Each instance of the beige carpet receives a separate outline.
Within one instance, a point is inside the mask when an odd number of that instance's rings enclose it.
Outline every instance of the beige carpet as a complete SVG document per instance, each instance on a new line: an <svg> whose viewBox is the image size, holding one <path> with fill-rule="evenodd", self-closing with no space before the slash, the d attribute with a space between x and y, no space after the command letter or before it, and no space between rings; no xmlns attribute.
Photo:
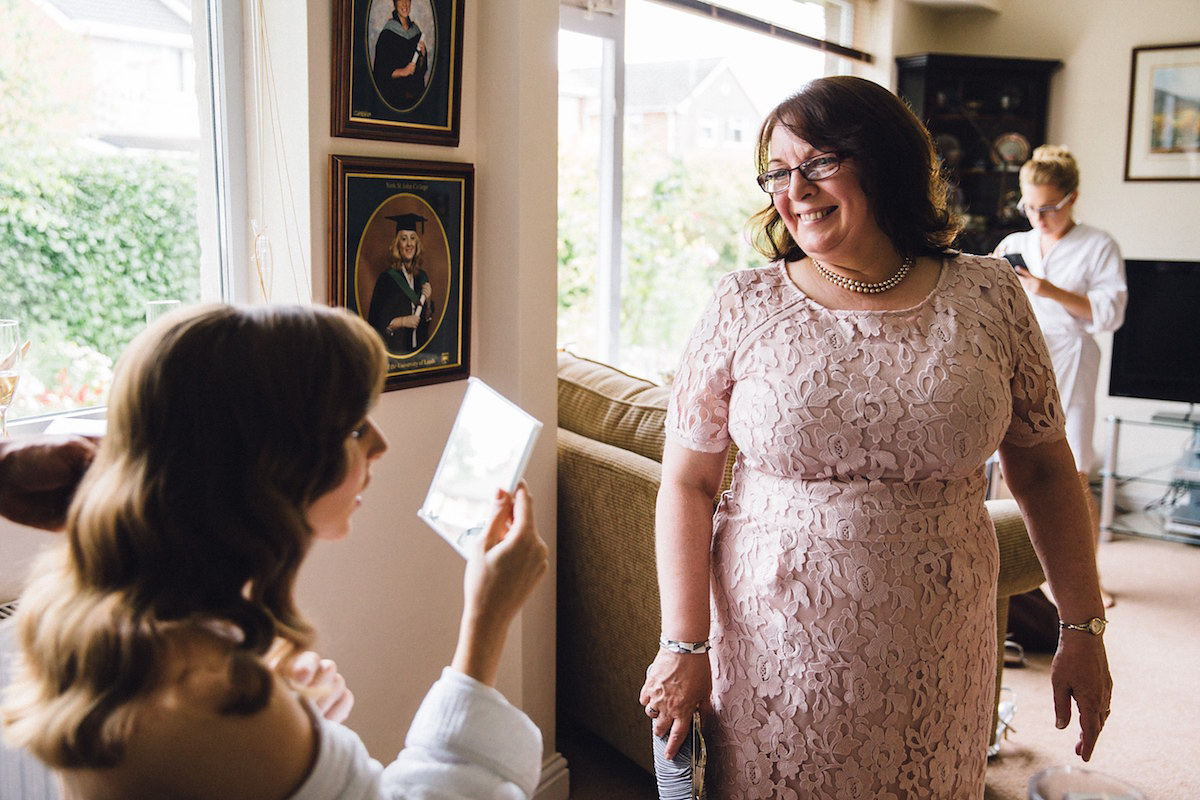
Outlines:
<svg viewBox="0 0 1200 800"><path fill-rule="evenodd" d="M1200 799L1200 547L1133 537L1121 537L1100 546L1100 566L1105 585L1115 596L1118 604L1107 613L1112 624L1104 636L1114 682L1112 713L1090 763L1084 765L1073 752L1078 735L1077 724L1065 731L1055 729L1050 684L1050 656L1032 655L1026 668L1006 670L1003 684L1017 692L1016 730L1001 746L1000 755L989 763L987 800L1026 800L1028 777L1045 767L1060 764L1075 764L1117 777L1142 790L1150 800Z"/></svg>
<svg viewBox="0 0 1200 800"><path fill-rule="evenodd" d="M1003 684L1017 692L1016 731L1002 744L1000 754L989 762L986 800L1026 800L1029 777L1046 766L1073 763L1118 777L1140 788L1150 800L1188 800L1200 797L1200 547L1133 537L1120 537L1101 546L1100 563L1105 586L1117 596L1117 606L1109 611L1111 626L1105 635L1115 685L1111 716L1091 762L1085 766L1073 752L1079 731L1075 722L1066 732L1055 729L1049 678L1050 657L1034 655L1025 668L1006 670ZM653 778L596 740L563 728L558 745L570 764L572 800L653 800Z"/></svg>

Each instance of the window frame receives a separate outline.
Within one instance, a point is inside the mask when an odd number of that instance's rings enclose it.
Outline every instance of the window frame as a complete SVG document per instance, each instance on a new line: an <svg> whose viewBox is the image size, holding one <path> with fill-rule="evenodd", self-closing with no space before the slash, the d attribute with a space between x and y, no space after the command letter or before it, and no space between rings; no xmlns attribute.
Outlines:
<svg viewBox="0 0 1200 800"><path fill-rule="evenodd" d="M611 364L620 364L620 340L623 243L622 239L625 77L625 0L560 0L559 29L599 38L603 44L600 99L601 140L598 167L599 186L596 293L596 355ZM875 60L870 53L796 32L704 0L651 0L683 12L701 13L728 25L766 34L826 54L827 75L839 72L833 65L841 59L870 65ZM827 9L826 35L844 41L853 37L855 15L860 10L858 0L819 0ZM734 132L713 127L712 144L735 140ZM739 122L737 134L753 137L753 125L746 127Z"/></svg>
<svg viewBox="0 0 1200 800"><path fill-rule="evenodd" d="M560 29L595 37L604 45L601 69L601 137L598 170L599 188L597 254L597 347L602 359L617 364L619 355L621 294L624 124L625 62L624 1L620 0L612 11L590 10L567 4L560 5Z"/></svg>
<svg viewBox="0 0 1200 800"><path fill-rule="evenodd" d="M248 252L248 212L246 108L244 100L243 35L243 0L193 0L193 27L198 19L203 20L207 29L204 41L205 67L210 76L207 115L212 161L212 190L215 196L213 240L215 244L212 263L206 264L202 255L202 296L237 302L248 301L248 267L245 259L235 256ZM206 232L202 219L201 232L203 238Z"/></svg>
<svg viewBox="0 0 1200 800"><path fill-rule="evenodd" d="M235 254L247 252L248 240L247 210L248 206L246 127L242 62L243 0L192 0L192 31L194 36L197 74L210 74L207 96L201 98L202 145L210 149L201 171L198 211L201 240L201 297L205 300L248 301L248 265ZM37 435L52 430L90 432L95 427L88 422L105 419L107 406L101 405L10 419L7 425L11 436Z"/></svg>

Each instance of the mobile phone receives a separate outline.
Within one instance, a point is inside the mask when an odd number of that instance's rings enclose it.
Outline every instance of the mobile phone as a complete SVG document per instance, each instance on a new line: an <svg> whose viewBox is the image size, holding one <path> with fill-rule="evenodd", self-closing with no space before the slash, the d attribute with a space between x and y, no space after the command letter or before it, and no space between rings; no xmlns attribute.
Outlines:
<svg viewBox="0 0 1200 800"><path fill-rule="evenodd" d="M1014 270L1018 267L1027 268L1022 255L1018 253L1006 253L1003 257L1009 261Z"/></svg>

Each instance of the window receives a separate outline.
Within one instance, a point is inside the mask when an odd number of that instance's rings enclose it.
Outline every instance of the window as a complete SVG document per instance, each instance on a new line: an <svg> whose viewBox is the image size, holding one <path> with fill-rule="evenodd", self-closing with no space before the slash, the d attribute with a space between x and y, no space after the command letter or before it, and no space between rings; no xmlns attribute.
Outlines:
<svg viewBox="0 0 1200 800"><path fill-rule="evenodd" d="M728 133L730 142L737 144L746 141L748 125L743 119L732 119L729 123Z"/></svg>
<svg viewBox="0 0 1200 800"><path fill-rule="evenodd" d="M691 0L628 0L607 3L562 0L559 51L559 345L655 380L669 376L719 274L762 263L744 235L745 221L766 203L752 176L757 124L773 106L807 79L849 69L843 59L817 48L824 38L843 43L853 28L850 3L833 0L731 0L720 4L733 12L734 22L682 10L699 4ZM798 33L791 39L747 29L746 15L770 13L774 22Z"/></svg>
<svg viewBox="0 0 1200 800"><path fill-rule="evenodd" d="M29 343L10 419L104 404L115 359L130 339L145 326L150 302L168 300L184 303L228 298L225 267L232 225L222 208L230 189L217 167L228 160L225 132L232 121L226 111L241 109L220 79L227 47L241 47L239 4L215 0L135 0L99 3L70 0L0 0L0 316L17 318Z"/></svg>

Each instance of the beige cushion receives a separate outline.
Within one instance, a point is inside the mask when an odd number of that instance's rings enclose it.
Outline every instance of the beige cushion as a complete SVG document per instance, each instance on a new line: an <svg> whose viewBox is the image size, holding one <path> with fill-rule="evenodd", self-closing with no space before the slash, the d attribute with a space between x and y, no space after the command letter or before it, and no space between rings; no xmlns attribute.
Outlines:
<svg viewBox="0 0 1200 800"><path fill-rule="evenodd" d="M1024 520L1015 499L987 500L986 505L995 527L1000 557L1000 567L997 590L998 599L1035 589L1043 583L1044 577L1040 562L1027 534Z"/></svg>
<svg viewBox="0 0 1200 800"><path fill-rule="evenodd" d="M649 771L653 771L650 726L637 698L646 670L657 653L660 611L655 569L654 508L662 467L651 459L558 428L558 476L558 708Z"/></svg>
<svg viewBox="0 0 1200 800"><path fill-rule="evenodd" d="M631 376L610 366L579 357L561 350L558 354L558 425L588 438L610 444L661 463L665 433L664 428L670 389L645 380Z"/></svg>
<svg viewBox="0 0 1200 800"><path fill-rule="evenodd" d="M558 351L558 426L583 436L633 452L661 463L665 436L665 424L670 388L625 373L609 365L580 357L566 351ZM729 488L737 452L736 446L731 444L727 458L722 482L715 498Z"/></svg>

